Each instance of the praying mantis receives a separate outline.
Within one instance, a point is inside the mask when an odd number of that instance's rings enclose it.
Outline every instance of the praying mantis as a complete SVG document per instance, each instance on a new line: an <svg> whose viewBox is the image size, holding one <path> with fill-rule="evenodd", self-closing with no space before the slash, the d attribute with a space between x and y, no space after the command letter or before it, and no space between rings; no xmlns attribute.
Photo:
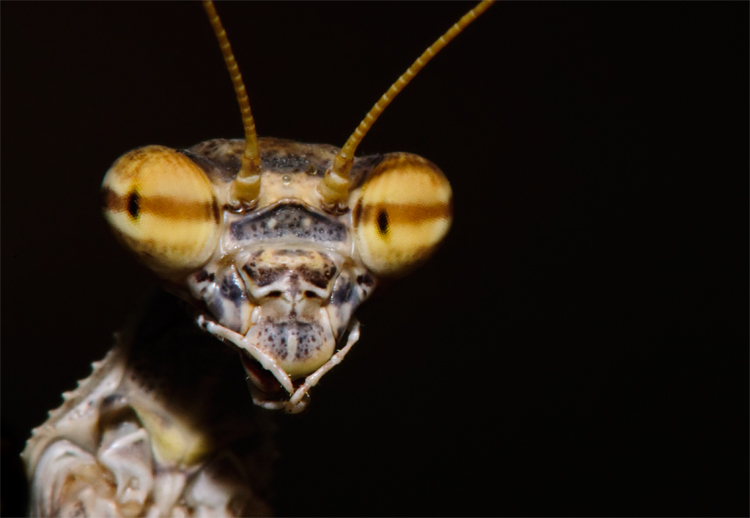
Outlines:
<svg viewBox="0 0 750 518"><path fill-rule="evenodd" d="M138 210L138 203L136 197L136 202L129 198L128 211L132 216L136 217ZM387 218L385 223L381 223L380 219L378 218L377 222L382 232L384 228L387 228ZM130 205L137 207L132 210L130 209ZM445 233L444 229L441 233ZM106 185L106 180L105 183Z"/></svg>
<svg viewBox="0 0 750 518"><path fill-rule="evenodd" d="M720 308L724 284L700 277L706 264L679 242L720 244L721 235L700 229L726 215L726 199L712 190L747 172L732 166L728 147L744 134L733 130L745 101L746 57L733 67L745 28L746 6L503 3L494 7L428 65L381 117L361 146L360 155L401 150L427 157L444 171L454 193L454 222L443 246L425 266L372 297L360 310L361 340L313 389L310 407L296 416L276 412L271 506L278 515L743 514L746 497L732 499L748 486L725 465L738 466L734 436L741 435L743 411L731 411L733 368L719 363L729 349L714 346L705 329L734 315ZM6 469L5 460L18 458L28 434L90 368L113 345L113 337L158 284L114 242L100 213L99 190L103 174L124 151L155 143L182 149L214 137L241 138L235 100L204 13L194 4L36 4L2 3L3 343L2 353L3 515L24 515L23 468ZM218 5L248 88L260 134L340 146L367 109L422 50L471 6L451 3L234 3ZM713 199L724 205L718 210L692 201Z"/></svg>

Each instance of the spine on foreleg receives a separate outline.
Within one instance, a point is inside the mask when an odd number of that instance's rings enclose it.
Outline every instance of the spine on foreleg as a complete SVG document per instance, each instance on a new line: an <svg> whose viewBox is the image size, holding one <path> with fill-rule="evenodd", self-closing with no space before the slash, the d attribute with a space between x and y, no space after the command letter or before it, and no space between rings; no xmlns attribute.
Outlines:
<svg viewBox="0 0 750 518"><path fill-rule="evenodd" d="M270 511L263 495L270 478L270 466L274 456L266 415L252 404L235 355L196 328L169 296L163 294L133 334L118 337L116 346L71 393L66 393L61 407L51 412L46 423L34 430L23 454L31 489L30 515L37 516L153 516L207 514L214 516L267 515Z"/></svg>

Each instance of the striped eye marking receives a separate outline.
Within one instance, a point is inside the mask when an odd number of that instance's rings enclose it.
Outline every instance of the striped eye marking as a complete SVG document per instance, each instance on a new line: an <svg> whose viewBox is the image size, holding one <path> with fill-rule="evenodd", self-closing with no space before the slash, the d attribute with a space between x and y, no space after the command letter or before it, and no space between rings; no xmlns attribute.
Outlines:
<svg viewBox="0 0 750 518"><path fill-rule="evenodd" d="M399 276L407 273L432 255L449 230L452 219L452 193L449 183L437 166L419 156L403 153L388 154L368 175L354 204L353 223L358 250L366 266L376 273L387 276Z"/></svg>
<svg viewBox="0 0 750 518"><path fill-rule="evenodd" d="M160 219L174 222L187 221L212 221L218 224L221 217L221 213L218 203L215 198L208 200L180 200L172 196L155 195L147 196L141 195L140 186L135 186L130 192L121 196L112 190L104 189L102 194L103 198L103 211L108 212L126 212L135 223L143 213Z"/></svg>
<svg viewBox="0 0 750 518"><path fill-rule="evenodd" d="M119 239L144 262L154 270L165 273L182 271L200 266L213 255L219 236L221 212L211 183L203 171L184 154L161 146L148 146L128 153L116 161L105 177L102 186L102 198L104 214Z"/></svg>

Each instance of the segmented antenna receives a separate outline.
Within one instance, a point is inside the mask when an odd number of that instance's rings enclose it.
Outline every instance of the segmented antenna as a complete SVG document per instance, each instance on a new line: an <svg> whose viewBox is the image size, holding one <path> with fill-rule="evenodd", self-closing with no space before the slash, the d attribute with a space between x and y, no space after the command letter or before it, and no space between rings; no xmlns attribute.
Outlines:
<svg viewBox="0 0 750 518"><path fill-rule="evenodd" d="M258 148L257 135L254 121L243 81L226 34L212 1L206 0L202 2L220 46L223 56L233 84L242 115L243 124L245 132L245 150L241 158L241 168L233 183L230 204L237 207L250 206L258 197L260 190L260 168L261 162Z"/></svg>
<svg viewBox="0 0 750 518"><path fill-rule="evenodd" d="M349 173L353 163L354 152L361 141L379 116L395 97L434 56L467 26L491 6L494 0L484 0L465 15L423 53L389 89L373 107L347 141L335 158L332 167L326 171L323 181L318 185L318 191L322 197L326 207L335 211L341 210L346 202L349 186Z"/></svg>

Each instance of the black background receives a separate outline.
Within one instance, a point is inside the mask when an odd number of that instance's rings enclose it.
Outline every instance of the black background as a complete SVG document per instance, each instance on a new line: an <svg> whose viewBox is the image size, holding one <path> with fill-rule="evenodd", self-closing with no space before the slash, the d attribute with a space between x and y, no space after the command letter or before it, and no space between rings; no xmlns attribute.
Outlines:
<svg viewBox="0 0 750 518"><path fill-rule="evenodd" d="M454 186L455 223L444 247L431 262L361 310L363 337L344 362L313 391L311 408L301 416L278 416L275 510L280 515L748 515L748 3L510 3L496 5L433 60L384 114L359 149L360 154L410 150L440 165ZM106 169L123 152L150 143L182 148L210 138L242 136L235 98L212 32L199 5L179 3L2 3L2 435L16 441L2 454L13 461L27 435L110 347L112 334L157 285L111 238L99 212L98 189ZM247 85L260 135L342 145L371 105L423 50L471 6L465 3L277 3L218 4ZM4 465L2 497L7 514L18 508L17 475Z"/></svg>

